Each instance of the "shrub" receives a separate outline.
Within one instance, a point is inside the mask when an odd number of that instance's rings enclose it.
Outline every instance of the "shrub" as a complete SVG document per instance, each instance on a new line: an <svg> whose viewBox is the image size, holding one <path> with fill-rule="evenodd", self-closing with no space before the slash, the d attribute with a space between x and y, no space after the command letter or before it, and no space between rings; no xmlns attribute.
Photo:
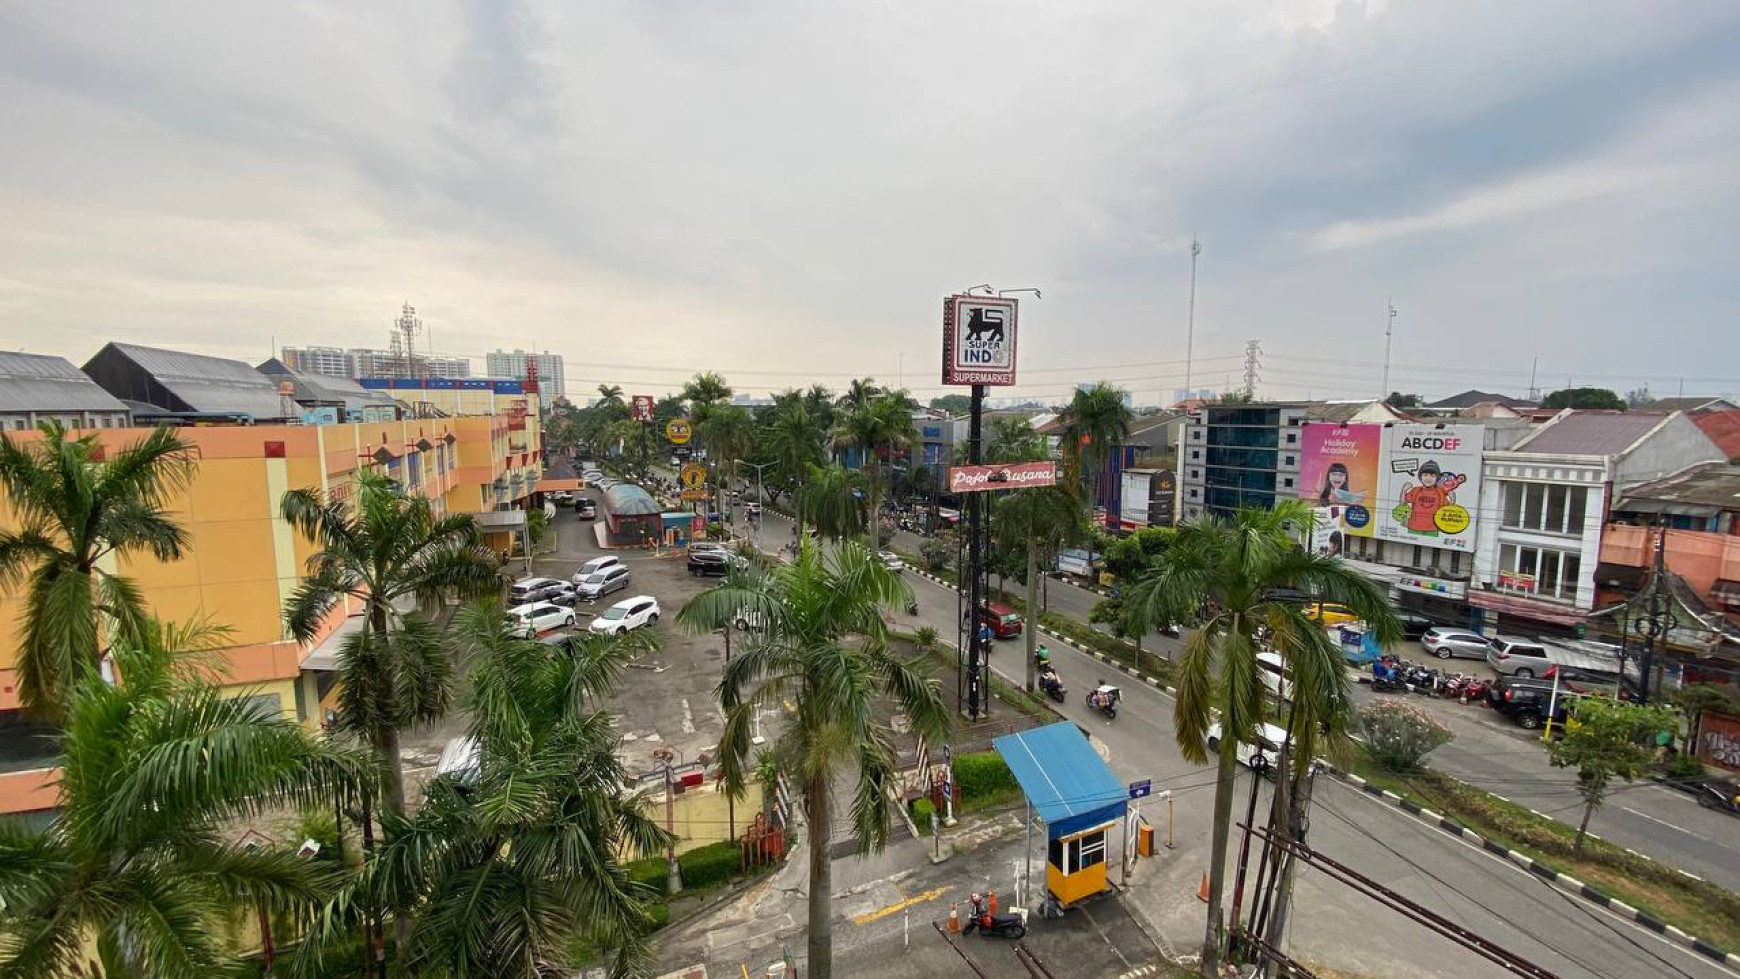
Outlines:
<svg viewBox="0 0 1740 979"><path fill-rule="evenodd" d="M920 555L927 570L934 574L938 574L953 567L956 557L956 547L950 542L940 538L929 538L920 545Z"/></svg>
<svg viewBox="0 0 1740 979"><path fill-rule="evenodd" d="M1373 760L1387 770L1394 772L1411 772L1417 770L1422 759L1432 751L1452 741L1455 735L1448 727L1411 702L1395 698L1386 698L1360 711L1360 724Z"/></svg>
<svg viewBox="0 0 1740 979"><path fill-rule="evenodd" d="M1704 778L1706 773L1703 764L1695 757L1688 755L1682 754L1675 756L1667 766L1666 773L1668 777L1676 781L1694 781Z"/></svg>
<svg viewBox="0 0 1740 979"><path fill-rule="evenodd" d="M910 811L914 822L921 834L928 834L930 830L930 821L936 810L932 802L927 798L920 798L913 801L910 806Z"/></svg>
<svg viewBox="0 0 1740 979"><path fill-rule="evenodd" d="M685 888L703 888L726 881L741 870L741 851L736 841L720 841L679 854L678 860Z"/></svg>
<svg viewBox="0 0 1740 979"><path fill-rule="evenodd" d="M668 865L666 857L659 855L636 860L626 865L631 882L644 885L657 894L664 894L667 888L668 878Z"/></svg>
<svg viewBox="0 0 1740 979"><path fill-rule="evenodd" d="M1002 757L994 751L985 751L958 756L953 761L953 772L955 783L959 788L963 803L968 800L985 797L1018 789L1018 783Z"/></svg>

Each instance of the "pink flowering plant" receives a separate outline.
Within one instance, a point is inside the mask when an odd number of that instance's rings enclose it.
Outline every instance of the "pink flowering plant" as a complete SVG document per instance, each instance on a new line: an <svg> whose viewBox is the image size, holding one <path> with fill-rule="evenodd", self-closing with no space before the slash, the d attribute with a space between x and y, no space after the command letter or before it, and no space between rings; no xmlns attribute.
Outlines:
<svg viewBox="0 0 1740 979"><path fill-rule="evenodd" d="M1387 771L1402 773L1417 771L1423 758L1432 751L1454 740L1453 730L1413 702L1397 698L1385 698L1360 711L1360 726L1371 757Z"/></svg>

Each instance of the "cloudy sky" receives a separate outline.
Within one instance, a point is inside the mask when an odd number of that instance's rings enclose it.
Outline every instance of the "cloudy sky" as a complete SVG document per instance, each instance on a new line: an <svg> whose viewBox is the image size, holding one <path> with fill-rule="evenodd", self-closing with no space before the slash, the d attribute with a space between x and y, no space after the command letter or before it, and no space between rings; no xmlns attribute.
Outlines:
<svg viewBox="0 0 1740 979"><path fill-rule="evenodd" d="M535 346L566 354L572 394L606 381L651 393L708 368L753 391L870 374L938 395L940 297L978 282L1045 290L1022 305L1022 393L1060 398L1079 380L1117 379L1148 401L1183 387L1190 239L1201 238L1193 378L1200 387L1238 383L1246 340L1261 339L1261 394L1353 398L1379 393L1386 300L1397 306L1392 388L1442 395L1473 386L1522 394L1537 359L1543 389L1575 383L1693 394L1740 392L1740 5L1559 0L1384 3L1228 0L1193 2L508 2L84 2L0 5L0 346L86 359L107 338L151 343L258 361L285 343L382 346L401 301L417 305L438 351L478 357L496 347Z"/></svg>

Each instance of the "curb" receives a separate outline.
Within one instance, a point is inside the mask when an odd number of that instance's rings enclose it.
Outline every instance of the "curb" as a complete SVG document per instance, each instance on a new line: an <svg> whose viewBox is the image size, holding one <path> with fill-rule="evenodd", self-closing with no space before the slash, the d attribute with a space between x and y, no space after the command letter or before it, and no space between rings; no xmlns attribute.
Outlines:
<svg viewBox="0 0 1740 979"><path fill-rule="evenodd" d="M1036 630L1059 642L1065 643L1084 654L1097 660L1127 676L1133 678L1169 695L1176 696L1176 688L1165 684L1162 680L1137 671L1134 667L1123 664L1096 650L1085 648L1068 637L1042 625L1035 625ZM906 569L916 575L946 588L959 592L959 587L928 572L910 566Z"/></svg>
<svg viewBox="0 0 1740 979"><path fill-rule="evenodd" d="M1322 762L1324 768L1339 780L1408 814L1418 821L1506 860L1570 895L1596 905L1693 950L1710 960L1731 968L1740 968L1740 954L1728 952L1657 919L1571 876L1557 872L1532 857L1483 837L1446 816L1425 808L1390 791L1378 788L1361 777Z"/></svg>

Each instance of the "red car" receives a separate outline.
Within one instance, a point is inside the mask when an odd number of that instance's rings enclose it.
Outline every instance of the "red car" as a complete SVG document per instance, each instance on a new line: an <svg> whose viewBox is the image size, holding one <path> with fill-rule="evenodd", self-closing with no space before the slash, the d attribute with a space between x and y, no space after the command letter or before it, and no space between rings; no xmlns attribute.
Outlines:
<svg viewBox="0 0 1740 979"><path fill-rule="evenodd" d="M1022 633L1023 621L1019 613L1012 607L1002 603L990 602L981 606L979 617L980 624L989 627L997 640L1018 638Z"/></svg>

